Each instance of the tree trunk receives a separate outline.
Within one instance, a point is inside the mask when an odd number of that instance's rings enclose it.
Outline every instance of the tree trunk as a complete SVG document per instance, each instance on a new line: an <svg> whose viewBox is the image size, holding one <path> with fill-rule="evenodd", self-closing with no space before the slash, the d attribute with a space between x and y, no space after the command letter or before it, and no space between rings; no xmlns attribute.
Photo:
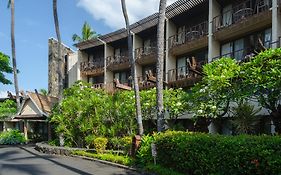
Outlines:
<svg viewBox="0 0 281 175"><path fill-rule="evenodd" d="M58 41L58 50L57 67L58 83L58 96L60 102L62 99L63 89L62 72L62 62L61 45L61 39L60 34L59 23L57 11L57 0L53 0L53 12L55 27L57 37Z"/></svg>
<svg viewBox="0 0 281 175"><path fill-rule="evenodd" d="M14 82L16 97L17 106L17 110L19 110L20 106L19 90L18 83L17 69L16 58L15 41L15 15L14 4L14 0L12 0L10 1L11 13L11 39L12 55L13 71L14 78Z"/></svg>
<svg viewBox="0 0 281 175"><path fill-rule="evenodd" d="M157 70L156 81L157 101L157 131L160 132L164 129L164 113L163 94L163 81L164 61L164 40L165 42L164 36L165 18L166 0L160 0L159 9L158 23L157 32L157 64L156 66Z"/></svg>
<svg viewBox="0 0 281 175"><path fill-rule="evenodd" d="M135 103L137 119L139 135L143 135L143 128L142 117L140 100L139 87L137 78L136 65L135 59L133 55L133 51L132 36L130 30L129 21L127 12L126 7L125 0L121 0L122 9L126 25L128 41L128 52L131 63L131 72L133 79L134 87L135 99Z"/></svg>

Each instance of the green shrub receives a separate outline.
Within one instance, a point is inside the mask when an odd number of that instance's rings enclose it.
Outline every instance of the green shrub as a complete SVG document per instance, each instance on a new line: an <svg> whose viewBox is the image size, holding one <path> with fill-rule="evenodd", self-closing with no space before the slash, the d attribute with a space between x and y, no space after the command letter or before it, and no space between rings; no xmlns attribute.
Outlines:
<svg viewBox="0 0 281 175"><path fill-rule="evenodd" d="M112 162L117 163L124 165L129 166L133 165L134 162L130 157L126 156L122 156L108 153L104 154L96 154L83 151L73 151L72 154L77 155L93 158L94 158L98 159Z"/></svg>
<svg viewBox="0 0 281 175"><path fill-rule="evenodd" d="M105 152L108 141L108 139L103 137L96 137L94 140L94 146L97 152L97 153L101 153Z"/></svg>
<svg viewBox="0 0 281 175"><path fill-rule="evenodd" d="M165 168L161 166L152 164L150 164L146 166L145 169L150 172L156 173L158 175L182 175L184 174L175 171L171 169Z"/></svg>
<svg viewBox="0 0 281 175"><path fill-rule="evenodd" d="M138 165L141 166L146 166L146 165L151 163L152 161L153 163L153 158L151 154L151 145L154 140L154 137L152 136L147 135L143 135L141 139L141 144L139 150L137 151L136 158L137 158L136 160Z"/></svg>
<svg viewBox="0 0 281 175"><path fill-rule="evenodd" d="M281 138L278 136L251 136L247 135L235 136L230 136L212 135L199 133L173 132L169 131L169 132L154 135L154 137L157 149L157 162L160 166L178 171L187 174L281 174ZM151 150L147 143L140 148L137 157L138 161L142 160L145 165L153 163L153 160L151 154Z"/></svg>
<svg viewBox="0 0 281 175"><path fill-rule="evenodd" d="M111 149L116 150L120 150L124 151L124 154L129 154L130 152L131 147L132 143L132 137L128 136L127 136L120 138L116 137L110 138L108 144L108 148Z"/></svg>
<svg viewBox="0 0 281 175"><path fill-rule="evenodd" d="M25 139L23 134L18 130L9 130L11 131L6 131L1 133L0 136L0 144L9 145L19 144L27 142L26 141L26 139Z"/></svg>

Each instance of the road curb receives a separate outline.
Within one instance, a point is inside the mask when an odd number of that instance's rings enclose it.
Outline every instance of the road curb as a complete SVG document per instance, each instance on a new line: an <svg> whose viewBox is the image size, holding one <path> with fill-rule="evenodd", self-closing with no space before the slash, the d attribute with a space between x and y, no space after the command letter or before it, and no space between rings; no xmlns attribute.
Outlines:
<svg viewBox="0 0 281 175"><path fill-rule="evenodd" d="M86 160L94 161L109 165L114 166L116 167L125 169L138 172L139 173L143 173L143 171L139 169L135 168L120 164L107 161L94 158L86 157L86 156L70 155L72 157L80 158Z"/></svg>

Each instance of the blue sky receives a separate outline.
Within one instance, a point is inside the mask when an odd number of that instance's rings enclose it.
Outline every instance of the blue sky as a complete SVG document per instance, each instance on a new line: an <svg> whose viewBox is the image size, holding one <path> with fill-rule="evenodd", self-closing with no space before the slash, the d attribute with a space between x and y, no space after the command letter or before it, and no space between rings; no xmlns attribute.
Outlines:
<svg viewBox="0 0 281 175"><path fill-rule="evenodd" d="M17 66L20 71L19 78L19 88L24 91L44 88L47 89L48 83L48 38L55 37L55 31L53 22L52 1L50 0L15 0L15 25L16 47ZM76 33L80 35L82 26L86 20L98 33L103 34L113 31L124 26L121 8L119 0L58 0L58 9L62 41L67 45L73 49L76 50L71 39L73 34ZM128 0L127 5L128 11L131 21L134 22L157 11L159 0ZM10 9L7 9L7 3L3 1L0 4L0 51L10 56L11 56L10 29ZM7 91L14 91L13 85L4 85L0 84L0 92ZM6 76L11 80L13 80L12 75ZM168 0L168 4L169 4L176 0ZM40 1L40 5L36 3Z"/></svg>

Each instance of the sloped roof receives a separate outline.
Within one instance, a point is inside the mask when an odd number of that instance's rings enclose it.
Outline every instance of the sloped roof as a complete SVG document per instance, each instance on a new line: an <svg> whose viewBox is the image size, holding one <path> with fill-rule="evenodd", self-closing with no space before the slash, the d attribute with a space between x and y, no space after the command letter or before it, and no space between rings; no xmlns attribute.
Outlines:
<svg viewBox="0 0 281 175"><path fill-rule="evenodd" d="M193 8L202 3L208 1L206 0L179 0L166 7L166 16L169 20L170 19L180 14ZM135 33L138 33L152 27L157 25L158 21L158 13L154 13L154 14L142 19L135 23L131 25L130 26L131 31ZM98 38L100 39L107 43L111 42L127 37L126 29L124 28L118 30L104 35ZM83 50L92 47L98 46L103 44L102 42L97 39L90 39L92 40L83 41L79 43L75 44L76 47Z"/></svg>
<svg viewBox="0 0 281 175"><path fill-rule="evenodd" d="M36 106L39 110L40 111L44 113L45 114L49 115L51 112L53 106L58 102L58 98L55 97L42 95L38 93L28 92L27 91L27 95L30 99Z"/></svg>

